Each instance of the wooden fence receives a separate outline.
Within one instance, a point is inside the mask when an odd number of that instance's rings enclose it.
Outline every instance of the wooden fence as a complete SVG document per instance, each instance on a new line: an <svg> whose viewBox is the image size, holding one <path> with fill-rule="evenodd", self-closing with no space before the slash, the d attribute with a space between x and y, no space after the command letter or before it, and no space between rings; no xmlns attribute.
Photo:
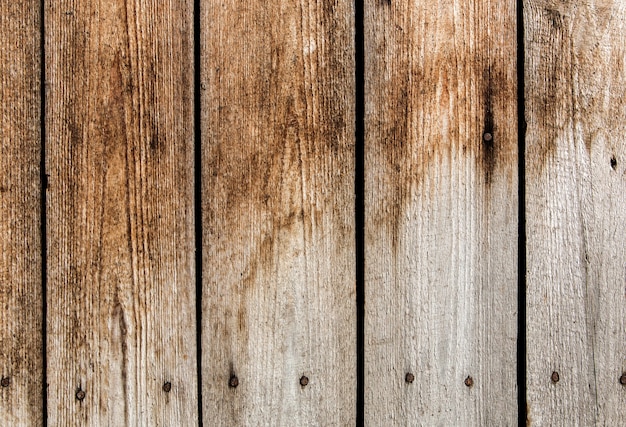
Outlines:
<svg viewBox="0 0 626 427"><path fill-rule="evenodd" d="M439 0L433 1L363 0L168 0L0 0L0 425L31 426L347 425L626 425L626 69L626 0Z"/></svg>

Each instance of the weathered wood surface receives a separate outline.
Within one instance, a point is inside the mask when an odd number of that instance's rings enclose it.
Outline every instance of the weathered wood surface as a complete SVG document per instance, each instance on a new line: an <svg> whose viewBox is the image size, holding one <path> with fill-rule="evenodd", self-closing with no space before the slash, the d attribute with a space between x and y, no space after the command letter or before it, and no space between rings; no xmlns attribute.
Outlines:
<svg viewBox="0 0 626 427"><path fill-rule="evenodd" d="M46 2L46 53L47 115L46 156L49 178L47 218L48 246L48 404L50 425L142 425L157 426L192 425L197 418L193 171L193 6L189 1L142 2L78 0Z"/></svg>
<svg viewBox="0 0 626 427"><path fill-rule="evenodd" d="M526 61L525 87L527 131L526 173L527 225L528 418L532 425L626 425L624 406L626 387L620 384L620 377L626 369L626 150L624 139L626 132L626 68L625 64L626 28L626 1L563 2L527 0L524 6Z"/></svg>
<svg viewBox="0 0 626 427"><path fill-rule="evenodd" d="M208 2L201 3L202 141L203 266L202 363L204 425L354 425L356 410L356 347L354 197L354 87L353 11L351 2L276 1ZM301 377L308 377L308 386L300 385Z"/></svg>
<svg viewBox="0 0 626 427"><path fill-rule="evenodd" d="M40 2L31 1L0 0L0 223L0 424L14 426L42 425L43 419L42 313L40 208L41 204L40 175L40 103Z"/></svg>
<svg viewBox="0 0 626 427"><path fill-rule="evenodd" d="M365 2L365 210L365 425L514 425L517 421L516 363L518 183L516 43L516 11L514 2L442 1L436 3L369 0ZM414 376L407 382L407 372Z"/></svg>

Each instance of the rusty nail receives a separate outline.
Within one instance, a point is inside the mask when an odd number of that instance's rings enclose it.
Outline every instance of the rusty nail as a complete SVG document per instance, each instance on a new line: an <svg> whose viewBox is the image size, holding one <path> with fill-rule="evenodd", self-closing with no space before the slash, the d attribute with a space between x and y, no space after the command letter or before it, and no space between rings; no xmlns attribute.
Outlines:
<svg viewBox="0 0 626 427"><path fill-rule="evenodd" d="M409 372L405 375L405 379L406 383L410 383L409 384L413 383L415 379L414 374L413 374Z"/></svg>
<svg viewBox="0 0 626 427"><path fill-rule="evenodd" d="M86 395L85 391L84 391L80 389L76 392L76 396L75 394L77 400L81 401L85 399Z"/></svg>
<svg viewBox="0 0 626 427"><path fill-rule="evenodd" d="M488 132L485 132L483 135L483 140L487 142L488 142L492 141L493 137L492 133Z"/></svg>
<svg viewBox="0 0 626 427"><path fill-rule="evenodd" d="M0 382L0 385L3 387L8 387L10 384L10 378L8 377L3 377Z"/></svg>
<svg viewBox="0 0 626 427"><path fill-rule="evenodd" d="M472 387L474 385L474 381L472 377L470 376L469 376L464 380L464 384L468 387Z"/></svg>
<svg viewBox="0 0 626 427"><path fill-rule="evenodd" d="M308 385L309 381L308 377L306 376L302 376L299 381L301 386L304 387Z"/></svg>
<svg viewBox="0 0 626 427"><path fill-rule="evenodd" d="M235 388L239 385L239 381L237 377L238 376L232 375L229 380L229 387L234 388Z"/></svg>
<svg viewBox="0 0 626 427"><path fill-rule="evenodd" d="M554 371L551 375L551 380L554 384L555 383L559 382L560 378L558 372Z"/></svg>
<svg viewBox="0 0 626 427"><path fill-rule="evenodd" d="M171 390L171 386L172 388L171 381L170 383L169 381L164 383L162 389L167 393L169 393Z"/></svg>
<svg viewBox="0 0 626 427"><path fill-rule="evenodd" d="M626 372L624 372L620 377L619 382L620 380L620 384L625 385L626 385Z"/></svg>

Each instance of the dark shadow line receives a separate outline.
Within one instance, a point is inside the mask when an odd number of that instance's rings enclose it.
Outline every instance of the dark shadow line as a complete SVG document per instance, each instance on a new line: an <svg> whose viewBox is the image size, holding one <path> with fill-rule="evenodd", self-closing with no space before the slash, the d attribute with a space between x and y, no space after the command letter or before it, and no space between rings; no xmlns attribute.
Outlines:
<svg viewBox="0 0 626 427"><path fill-rule="evenodd" d="M41 266L41 274L42 322L41 326L42 330L42 415L43 425L47 426L48 411L47 380L47 314L48 312L47 305L47 197L48 177L46 171L46 81L45 22L45 0L41 0L39 13L40 25L40 222Z"/></svg>
<svg viewBox="0 0 626 427"><path fill-rule="evenodd" d="M517 352L518 417L518 425L526 426L527 412L526 404L527 392L526 383L527 379L526 368L527 341L526 300L526 234L525 187L526 183L525 168L526 132L525 109L525 62L523 0L517 0L517 68L518 92L517 96L518 120L518 203L518 329Z"/></svg>
<svg viewBox="0 0 626 427"><path fill-rule="evenodd" d="M365 255L364 246L365 235L364 228L365 224L364 181L364 161L365 127L364 123L365 111L365 90L364 73L365 69L364 46L364 0L355 0L355 146L355 228L356 250L356 309L357 319L356 323L357 333L356 342L357 356L356 377L357 381L356 412L356 426L364 426L364 417L365 371L364 367L365 337L364 316L365 318L364 259Z"/></svg>
<svg viewBox="0 0 626 427"><path fill-rule="evenodd" d="M202 211L202 154L201 109L201 46L200 39L201 35L200 0L194 0L193 8L194 82L194 218L195 238L196 308L197 386L198 425L202 427L203 423L202 386L202 319L203 257L202 246L203 242Z"/></svg>

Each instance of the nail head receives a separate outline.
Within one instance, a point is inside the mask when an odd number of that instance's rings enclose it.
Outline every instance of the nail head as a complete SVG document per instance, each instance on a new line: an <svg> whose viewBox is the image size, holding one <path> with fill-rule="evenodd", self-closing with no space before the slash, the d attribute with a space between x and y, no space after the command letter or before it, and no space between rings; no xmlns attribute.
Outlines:
<svg viewBox="0 0 626 427"><path fill-rule="evenodd" d="M171 386L172 388L171 381L170 383L169 381L164 383L162 389L167 393L169 393L171 390Z"/></svg>
<svg viewBox="0 0 626 427"><path fill-rule="evenodd" d="M405 376L405 381L410 384L414 382L415 378L414 374L413 374L409 372Z"/></svg>
<svg viewBox="0 0 626 427"><path fill-rule="evenodd" d="M493 137L492 133L488 132L485 132L483 135L483 140L487 142L488 142L492 141Z"/></svg>
<svg viewBox="0 0 626 427"><path fill-rule="evenodd" d="M623 372L619 380L621 385L626 385L626 372Z"/></svg>
<svg viewBox="0 0 626 427"><path fill-rule="evenodd" d="M469 376L464 380L464 384L468 387L472 387L474 385L474 381L472 377L470 376Z"/></svg>
<svg viewBox="0 0 626 427"><path fill-rule="evenodd" d="M234 388L235 388L239 385L239 381L237 377L237 376L234 375L230 377L229 382L229 387Z"/></svg>
<svg viewBox="0 0 626 427"><path fill-rule="evenodd" d="M558 372L554 371L551 375L551 380L554 384L555 383L559 382L560 378Z"/></svg>
<svg viewBox="0 0 626 427"><path fill-rule="evenodd" d="M75 398L80 401L84 400L86 396L86 392L80 389L76 392Z"/></svg>
<svg viewBox="0 0 626 427"><path fill-rule="evenodd" d="M0 382L0 385L3 387L8 387L10 384L10 378L8 377L3 377Z"/></svg>
<svg viewBox="0 0 626 427"><path fill-rule="evenodd" d="M306 376L302 376L299 381L301 386L304 387L308 385L309 381L308 377Z"/></svg>

